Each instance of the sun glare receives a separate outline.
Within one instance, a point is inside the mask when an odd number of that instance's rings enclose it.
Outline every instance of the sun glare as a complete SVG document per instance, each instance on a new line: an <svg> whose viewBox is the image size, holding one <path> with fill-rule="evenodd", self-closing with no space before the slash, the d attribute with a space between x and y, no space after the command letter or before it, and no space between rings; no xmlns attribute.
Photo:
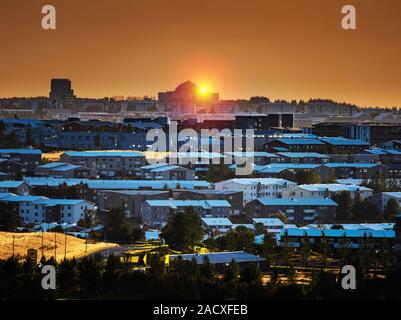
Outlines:
<svg viewBox="0 0 401 320"><path fill-rule="evenodd" d="M206 95L208 92L208 88L204 86L200 87L200 92L202 95Z"/></svg>

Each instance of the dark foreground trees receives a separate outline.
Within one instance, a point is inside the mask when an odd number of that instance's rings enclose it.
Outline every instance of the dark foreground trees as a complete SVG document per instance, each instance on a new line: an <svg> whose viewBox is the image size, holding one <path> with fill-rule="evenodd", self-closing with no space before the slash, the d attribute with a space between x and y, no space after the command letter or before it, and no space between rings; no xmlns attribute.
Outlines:
<svg viewBox="0 0 401 320"><path fill-rule="evenodd" d="M174 249L184 251L191 251L196 244L200 243L201 240L204 233L201 220L198 213L196 213L194 209L191 207L183 211L176 212L171 210L167 224L161 233L161 237Z"/></svg>
<svg viewBox="0 0 401 320"><path fill-rule="evenodd" d="M0 231L14 231L20 224L20 220L19 213L17 210L17 208L9 203L5 202L0 202Z"/></svg>
<svg viewBox="0 0 401 320"><path fill-rule="evenodd" d="M107 240L112 241L118 242L127 243L144 239L144 233L137 223L132 219L128 218L125 214L123 208L114 208L109 211L102 217L104 221L105 229L106 236Z"/></svg>
<svg viewBox="0 0 401 320"><path fill-rule="evenodd" d="M361 267L357 265L357 289L352 291L344 291L341 287L341 275L317 270L312 275L312 280L310 284L298 284L294 281L284 284L278 281L277 274L273 276L269 284L263 284L260 271L254 263L239 267L237 263L231 262L222 276L218 276L214 267L206 259L201 266L192 261L185 261L179 260L169 266L169 271L165 270L162 263L145 272L134 271L127 267L125 262L111 255L106 262L96 257L88 259L76 260L67 260L57 263L52 259L41 261L45 265L55 265L57 277L57 290L43 290L41 286L42 275L38 266L14 259L0 260L0 300L7 299L137 299L165 299L169 300L180 299L186 300L201 299L209 300L220 299L258 299L354 299L367 298L372 299L401 298L401 273L397 271L388 271L386 278L366 277L361 272Z"/></svg>

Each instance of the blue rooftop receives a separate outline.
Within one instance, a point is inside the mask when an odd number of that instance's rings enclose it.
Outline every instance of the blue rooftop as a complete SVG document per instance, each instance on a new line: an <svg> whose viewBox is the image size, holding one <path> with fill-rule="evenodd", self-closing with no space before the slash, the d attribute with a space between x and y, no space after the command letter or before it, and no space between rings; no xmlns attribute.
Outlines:
<svg viewBox="0 0 401 320"><path fill-rule="evenodd" d="M211 264L224 264L231 263L233 259L236 263L251 262L261 262L265 261L265 259L255 255L242 251L236 252L218 252L202 254L188 254L174 255L170 255L170 260L174 260L180 257L185 261L192 261L194 258L197 264L203 264L205 258L206 256Z"/></svg>
<svg viewBox="0 0 401 320"><path fill-rule="evenodd" d="M0 155L7 154L12 154L29 155L41 155L42 153L42 151L38 149L0 149Z"/></svg>
<svg viewBox="0 0 401 320"><path fill-rule="evenodd" d="M49 163L36 167L39 168L44 169L48 169L54 171L58 171L62 172L72 170L79 168L81 167L79 166L78 166L66 163L58 162L51 162L53 163Z"/></svg>
<svg viewBox="0 0 401 320"><path fill-rule="evenodd" d="M348 139L340 137L326 137L320 139L326 143L333 145L362 145L369 146L369 143L365 142L366 141L360 140Z"/></svg>
<svg viewBox="0 0 401 320"><path fill-rule="evenodd" d="M265 226L284 226L284 224L280 219L276 218L254 218L252 219L255 224L259 224L259 223L264 225Z"/></svg>
<svg viewBox="0 0 401 320"><path fill-rule="evenodd" d="M89 188L93 189L112 190L127 190L146 189L163 190L166 186L171 189L177 188L177 185L184 189L207 188L211 185L207 181L199 180L103 180L81 179L59 179L43 177L27 177L23 179L33 186L41 186L56 187L65 183L68 186L72 186L82 184L87 184Z"/></svg>
<svg viewBox="0 0 401 320"><path fill-rule="evenodd" d="M223 226L230 227L233 225L231 221L227 218L208 217L203 217L205 218L201 218L201 219L205 225L210 226Z"/></svg>
<svg viewBox="0 0 401 320"><path fill-rule="evenodd" d="M39 120L35 119L21 119L3 118L5 119L1 119L0 121L6 124L16 124L25 125L29 125L33 127L40 126L38 125L43 125L43 122Z"/></svg>
<svg viewBox="0 0 401 320"><path fill-rule="evenodd" d="M257 157L261 157L272 158L277 157L276 155L271 153L265 152L227 152L226 154L231 156L243 158L249 157L253 157L253 158Z"/></svg>
<svg viewBox="0 0 401 320"><path fill-rule="evenodd" d="M288 236L293 237L301 237L305 236L305 234L309 237L322 237L323 233L327 237L333 237L340 238L344 237L353 238L362 238L366 237L381 238L394 238L396 233L392 230L344 230L332 229L328 230L310 229L295 229L289 228L291 229L281 230L279 237L283 237L286 231L288 232Z"/></svg>
<svg viewBox="0 0 401 320"><path fill-rule="evenodd" d="M317 139L296 139L282 138L278 138L280 139L276 139L276 140L288 145L322 145L325 144L321 141Z"/></svg>
<svg viewBox="0 0 401 320"><path fill-rule="evenodd" d="M314 169L319 167L323 165L319 164L303 164L285 163L273 163L264 167L256 169L255 170L262 173L266 173L271 172L271 169L283 169L281 170L290 169Z"/></svg>
<svg viewBox="0 0 401 320"><path fill-rule="evenodd" d="M230 203L228 201L224 200L146 200L145 203L152 207L169 207L173 209L175 209L179 207L201 207L204 209L210 209L214 207L227 207L227 208L231 207Z"/></svg>
<svg viewBox="0 0 401 320"><path fill-rule="evenodd" d="M337 203L330 199L326 198L301 198L297 199L285 198L260 198L256 200L266 206L337 206Z"/></svg>
<svg viewBox="0 0 401 320"><path fill-rule="evenodd" d="M323 154L312 152L281 152L277 154L279 155L290 158L326 158L326 159L331 157L328 156Z"/></svg>
<svg viewBox="0 0 401 320"><path fill-rule="evenodd" d="M41 204L47 206L66 205L77 205L83 202L88 202L88 201L81 199L43 199L35 201L36 204Z"/></svg>
<svg viewBox="0 0 401 320"><path fill-rule="evenodd" d="M0 188L16 188L20 187L23 183L26 183L23 181L0 181Z"/></svg>
<svg viewBox="0 0 401 320"><path fill-rule="evenodd" d="M327 163L323 165L330 168L364 168L368 169L369 168L373 168L377 166L379 166L379 164L373 163Z"/></svg>
<svg viewBox="0 0 401 320"><path fill-rule="evenodd" d="M131 151L109 151L111 152L103 151L70 151L63 153L66 155L72 157L145 157L143 153Z"/></svg>

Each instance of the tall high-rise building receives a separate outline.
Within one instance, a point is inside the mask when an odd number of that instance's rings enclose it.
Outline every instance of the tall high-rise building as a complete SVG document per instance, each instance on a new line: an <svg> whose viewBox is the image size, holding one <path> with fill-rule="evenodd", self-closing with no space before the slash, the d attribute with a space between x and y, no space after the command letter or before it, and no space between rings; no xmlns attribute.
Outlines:
<svg viewBox="0 0 401 320"><path fill-rule="evenodd" d="M52 79L51 82L51 90L49 96L50 99L53 106L61 108L67 105L70 105L74 103L76 97L75 97L73 89L72 91L71 81L68 79Z"/></svg>

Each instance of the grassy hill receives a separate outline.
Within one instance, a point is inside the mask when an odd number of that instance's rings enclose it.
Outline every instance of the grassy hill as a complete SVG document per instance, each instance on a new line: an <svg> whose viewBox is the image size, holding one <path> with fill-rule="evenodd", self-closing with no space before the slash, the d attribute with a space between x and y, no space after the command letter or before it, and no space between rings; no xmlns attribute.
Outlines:
<svg viewBox="0 0 401 320"><path fill-rule="evenodd" d="M40 259L42 254L42 233L18 233L0 232L0 259L4 259L13 255L13 235L14 237L14 255L22 259L26 256L28 249L36 249L38 252L38 259ZM117 246L117 244L113 244L101 242L95 243L88 243L86 252L86 245L85 240L71 236L67 236L66 242L67 252L66 258L79 258L85 255L108 248ZM56 238L56 255L58 262L64 258L65 250L65 234L48 232L43 234L43 254L48 258L55 255L55 236Z"/></svg>

